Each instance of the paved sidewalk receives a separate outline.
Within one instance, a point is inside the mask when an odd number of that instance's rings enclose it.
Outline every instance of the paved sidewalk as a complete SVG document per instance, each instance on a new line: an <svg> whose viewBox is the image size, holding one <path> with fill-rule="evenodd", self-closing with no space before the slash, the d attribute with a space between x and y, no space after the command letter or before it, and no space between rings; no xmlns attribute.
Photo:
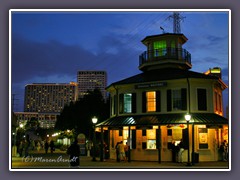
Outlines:
<svg viewBox="0 0 240 180"><path fill-rule="evenodd" d="M96 158L97 161L92 161L92 157L82 156L80 158L80 165L79 169L90 169L94 170L98 169L107 169L111 170L116 169L144 169L153 169L157 170L158 169L162 170L167 169L171 169L175 170L179 169L183 170L190 169L210 169L229 170L229 162L199 162L192 166L187 166L186 163L160 162L162 163L145 161L118 162L113 159L108 159L105 161L101 162L99 158ZM26 158L18 157L12 157L12 169L23 169L27 171L27 169L64 169L68 170L70 168L68 160L69 156L63 151L56 150L53 154L50 153L46 154L42 151L38 152L34 151L29 153L31 154Z"/></svg>

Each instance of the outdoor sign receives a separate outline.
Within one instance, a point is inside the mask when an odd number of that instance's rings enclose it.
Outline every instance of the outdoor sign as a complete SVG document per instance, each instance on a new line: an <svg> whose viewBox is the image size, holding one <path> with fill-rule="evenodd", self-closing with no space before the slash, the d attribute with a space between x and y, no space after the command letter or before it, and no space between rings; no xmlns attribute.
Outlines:
<svg viewBox="0 0 240 180"><path fill-rule="evenodd" d="M157 83L153 83L141 84L135 85L135 88L138 89L145 88L149 88L162 87L167 85L167 82L159 82Z"/></svg>
<svg viewBox="0 0 240 180"><path fill-rule="evenodd" d="M199 143L202 144L207 144L208 142L208 136L207 129L205 128L199 128Z"/></svg>
<svg viewBox="0 0 240 180"><path fill-rule="evenodd" d="M208 149L208 132L207 128L200 128L198 129L199 133L199 149Z"/></svg>
<svg viewBox="0 0 240 180"><path fill-rule="evenodd" d="M77 137L79 146L80 146L80 155L86 155L86 139L85 135L81 133L81 135L80 133Z"/></svg>

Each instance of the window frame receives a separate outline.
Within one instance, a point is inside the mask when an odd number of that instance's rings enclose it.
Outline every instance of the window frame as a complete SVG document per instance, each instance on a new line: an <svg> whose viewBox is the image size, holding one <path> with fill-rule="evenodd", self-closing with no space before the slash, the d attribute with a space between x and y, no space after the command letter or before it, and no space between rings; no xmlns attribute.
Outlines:
<svg viewBox="0 0 240 180"><path fill-rule="evenodd" d="M136 113L136 110L137 106L136 108L137 103L135 102L137 102L136 97L137 94L134 92L130 93L126 92L124 93L120 93L119 96L119 103L118 101L119 106L118 110L120 114L127 114ZM130 111L126 111L125 109L125 105L127 104L125 100L126 100L125 98L125 94L126 96L127 94L131 94L131 98L129 102L128 100L128 106L130 106Z"/></svg>
<svg viewBox="0 0 240 180"><path fill-rule="evenodd" d="M208 128L204 127L206 128L202 127L204 128L198 128L198 149L202 150L207 149L209 149L209 133ZM200 139L202 134L203 136L204 134L204 139L205 137L207 142L205 143L201 143L201 139Z"/></svg>
<svg viewBox="0 0 240 180"><path fill-rule="evenodd" d="M172 92L172 108L174 111L178 111L182 110L182 100L181 93L181 89L173 89L171 90ZM178 92L177 93L178 96L180 95L180 97L176 97L173 96L176 95L174 92ZM175 108L175 106L180 106L180 108L178 107ZM177 104L176 102L177 100Z"/></svg>
<svg viewBox="0 0 240 180"><path fill-rule="evenodd" d="M207 88L201 87L197 87L196 92L197 90L196 94L197 102L197 110L200 111L207 111L208 109L208 101L207 92ZM199 96L199 90L205 90L205 98L206 96L205 103L205 108L199 107L199 103L204 101L202 100L203 98L201 94ZM215 92L214 95L215 97ZM200 97L201 95L201 99Z"/></svg>
<svg viewBox="0 0 240 180"><path fill-rule="evenodd" d="M165 56L167 52L166 50L167 48L167 41L165 40L160 40L158 41L154 41L153 43L154 57L158 57Z"/></svg>
<svg viewBox="0 0 240 180"><path fill-rule="evenodd" d="M132 108L133 94L131 93L124 93L123 96L123 113L132 113L133 109L132 111ZM130 98L125 96L130 95Z"/></svg>
<svg viewBox="0 0 240 180"><path fill-rule="evenodd" d="M188 89L184 87L184 88L179 87L179 88L168 89L166 90L167 106L167 110L168 112L173 111L183 111L187 110L187 106L188 104L187 99L188 101L187 92L188 94ZM176 109L174 104L175 104L174 98L174 94L173 92L175 91L179 91L180 98L175 98L179 100L178 104L180 108Z"/></svg>
<svg viewBox="0 0 240 180"><path fill-rule="evenodd" d="M146 94L146 112L156 112L157 108L156 106L157 102L156 95L157 94L156 91L147 91ZM150 96L150 93L154 93L154 94L153 98L148 96ZM149 104L154 104L150 106ZM150 109L153 108L153 110Z"/></svg>
<svg viewBox="0 0 240 180"><path fill-rule="evenodd" d="M146 138L147 140L146 145L146 149L151 150L156 150L157 148L157 140L156 133L156 129L147 129L146 132ZM152 144L153 146L153 148L149 148L151 144ZM154 137L150 137L150 135L151 132L152 135L151 136L153 136ZM150 141L151 143L150 145ZM153 145L155 144L155 146Z"/></svg>

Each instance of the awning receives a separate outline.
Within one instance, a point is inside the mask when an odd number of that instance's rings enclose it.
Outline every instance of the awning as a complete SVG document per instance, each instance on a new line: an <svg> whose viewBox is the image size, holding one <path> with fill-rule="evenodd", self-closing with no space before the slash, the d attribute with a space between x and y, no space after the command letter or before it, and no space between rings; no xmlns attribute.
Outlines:
<svg viewBox="0 0 240 180"><path fill-rule="evenodd" d="M186 114L182 113L177 113L173 114L169 114L151 115L141 115L123 116L119 116L110 118L96 125L97 126L109 126L113 127L118 126L123 126L138 125L140 126L157 125L180 124L185 124L187 123L184 116ZM230 122L225 117L212 113L191 113L191 119L189 123L199 124L212 125L222 125L226 124L226 125Z"/></svg>

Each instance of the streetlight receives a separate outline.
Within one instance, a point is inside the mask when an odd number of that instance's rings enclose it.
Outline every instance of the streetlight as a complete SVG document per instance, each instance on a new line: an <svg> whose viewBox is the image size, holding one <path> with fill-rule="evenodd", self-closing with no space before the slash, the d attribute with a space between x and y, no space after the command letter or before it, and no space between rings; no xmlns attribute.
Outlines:
<svg viewBox="0 0 240 180"><path fill-rule="evenodd" d="M188 143L188 159L187 166L191 166L190 159L190 150L189 145L190 147L189 138L189 122L191 118L191 115L190 114L186 114L185 117L186 122L187 120L187 129Z"/></svg>
<svg viewBox="0 0 240 180"><path fill-rule="evenodd" d="M19 128L23 128L24 125L22 124L18 125L21 127Z"/></svg>
<svg viewBox="0 0 240 180"><path fill-rule="evenodd" d="M93 156L92 161L96 161L96 156L95 158L96 152L96 139L95 124L97 123L98 119L94 116L92 119L93 127L94 131L93 138Z"/></svg>

